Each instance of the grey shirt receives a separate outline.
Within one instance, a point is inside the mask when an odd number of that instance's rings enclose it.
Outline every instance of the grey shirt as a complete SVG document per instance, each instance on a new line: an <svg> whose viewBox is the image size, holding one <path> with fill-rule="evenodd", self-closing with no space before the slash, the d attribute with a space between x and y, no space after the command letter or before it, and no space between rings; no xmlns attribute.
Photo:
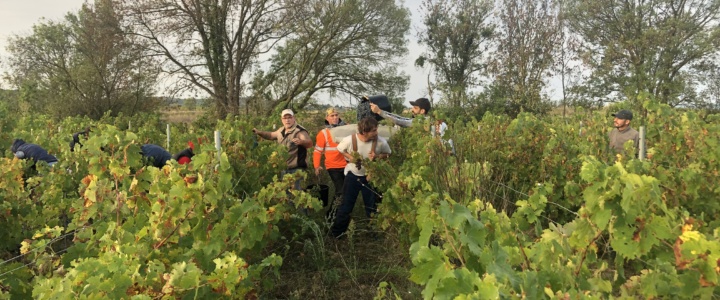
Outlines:
<svg viewBox="0 0 720 300"><path fill-rule="evenodd" d="M635 130L628 126L624 131L619 131L616 127L609 133L610 147L616 152L622 152L624 149L624 144L631 139L634 143L634 147L637 148L639 144L639 133Z"/></svg>
<svg viewBox="0 0 720 300"><path fill-rule="evenodd" d="M412 124L413 119L411 118L407 118L394 114L385 111L381 111L379 115L386 119L390 120L397 125L401 127L410 127Z"/></svg>
<svg viewBox="0 0 720 300"><path fill-rule="evenodd" d="M414 119L412 118L408 118L404 117L385 111L381 110L380 114L379 115L384 118L390 120L395 124L401 127L411 127ZM421 115L418 117L428 117L425 115Z"/></svg>

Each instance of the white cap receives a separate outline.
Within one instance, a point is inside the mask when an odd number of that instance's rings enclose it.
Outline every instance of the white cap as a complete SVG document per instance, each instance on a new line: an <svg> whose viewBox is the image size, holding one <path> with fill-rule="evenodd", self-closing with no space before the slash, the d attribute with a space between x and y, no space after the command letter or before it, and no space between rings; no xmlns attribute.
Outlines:
<svg viewBox="0 0 720 300"><path fill-rule="evenodd" d="M292 110L293 109L286 109L281 112L281 117L283 117L288 114L294 116L294 114Z"/></svg>

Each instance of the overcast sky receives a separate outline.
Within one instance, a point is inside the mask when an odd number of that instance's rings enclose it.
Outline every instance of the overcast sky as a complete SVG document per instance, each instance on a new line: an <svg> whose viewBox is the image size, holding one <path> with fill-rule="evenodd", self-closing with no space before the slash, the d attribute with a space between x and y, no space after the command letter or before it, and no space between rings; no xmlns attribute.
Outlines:
<svg viewBox="0 0 720 300"><path fill-rule="evenodd" d="M85 0L0 0L0 58L7 56L6 47L8 38L13 35L25 36L32 33L32 26L42 19L51 20L60 20L69 12L78 12ZM413 22L408 39L410 43L408 45L409 53L405 60L404 72L410 76L410 85L406 93L406 105L410 106L408 101L427 96L426 94L427 71L415 68L414 61L420 54L420 48L417 43L416 28L420 25L419 8L421 0L405 0L405 6L409 8ZM0 73L4 73L6 69L0 69ZM9 88L6 84L1 87ZM342 105L347 103L336 103Z"/></svg>

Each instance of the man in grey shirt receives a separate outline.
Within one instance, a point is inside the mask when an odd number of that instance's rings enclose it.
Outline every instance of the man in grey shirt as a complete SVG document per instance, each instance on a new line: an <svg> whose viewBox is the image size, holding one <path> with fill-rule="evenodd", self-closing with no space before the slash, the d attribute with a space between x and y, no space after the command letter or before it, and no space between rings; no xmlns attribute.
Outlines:
<svg viewBox="0 0 720 300"><path fill-rule="evenodd" d="M372 112L377 114L384 118L392 121L396 125L402 127L411 127L415 116L427 117L431 109L431 102L426 98L420 98L414 101L411 101L413 118L407 118L382 110L376 105L371 103L370 106ZM431 131L432 136L438 135L441 139L443 137L448 126L444 121L438 120ZM444 140L445 143L450 146L451 152L454 156L455 152L455 148L452 139Z"/></svg>
<svg viewBox="0 0 720 300"><path fill-rule="evenodd" d="M624 150L624 144L631 139L636 150L639 144L639 132L630 127L630 123L634 115L628 110L621 110L613 115L614 119L614 129L609 134L609 147L617 153L622 153Z"/></svg>
<svg viewBox="0 0 720 300"><path fill-rule="evenodd" d="M372 112L392 121L395 124L401 127L410 127L412 124L413 118L407 118L381 110L377 105L371 103L370 106ZM427 98L420 98L409 103L412 105L412 112L413 116L419 115L426 116L431 109L431 104Z"/></svg>

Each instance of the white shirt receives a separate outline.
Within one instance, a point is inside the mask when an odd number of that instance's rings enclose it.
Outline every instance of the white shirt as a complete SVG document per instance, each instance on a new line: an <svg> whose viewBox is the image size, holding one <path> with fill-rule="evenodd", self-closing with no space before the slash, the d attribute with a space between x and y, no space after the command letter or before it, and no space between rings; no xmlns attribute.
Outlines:
<svg viewBox="0 0 720 300"><path fill-rule="evenodd" d="M447 130L447 123L443 122L441 123L440 124L440 129L436 130L440 132L440 137L443 137L445 134L445 130ZM430 126L430 131L432 132L432 136L435 136L436 131L435 126L437 126L438 125L434 125Z"/></svg>
<svg viewBox="0 0 720 300"><path fill-rule="evenodd" d="M342 140L338 145L337 148L340 153L347 153L352 154L353 152L352 139L353 135L349 135ZM358 151L361 157L368 159L372 145L372 141L363 142L358 138L356 138ZM375 154L391 154L391 150L386 140L378 135L375 150ZM354 162L348 162L344 170L344 174L346 175L350 172L357 176L366 176L366 166L358 170Z"/></svg>

